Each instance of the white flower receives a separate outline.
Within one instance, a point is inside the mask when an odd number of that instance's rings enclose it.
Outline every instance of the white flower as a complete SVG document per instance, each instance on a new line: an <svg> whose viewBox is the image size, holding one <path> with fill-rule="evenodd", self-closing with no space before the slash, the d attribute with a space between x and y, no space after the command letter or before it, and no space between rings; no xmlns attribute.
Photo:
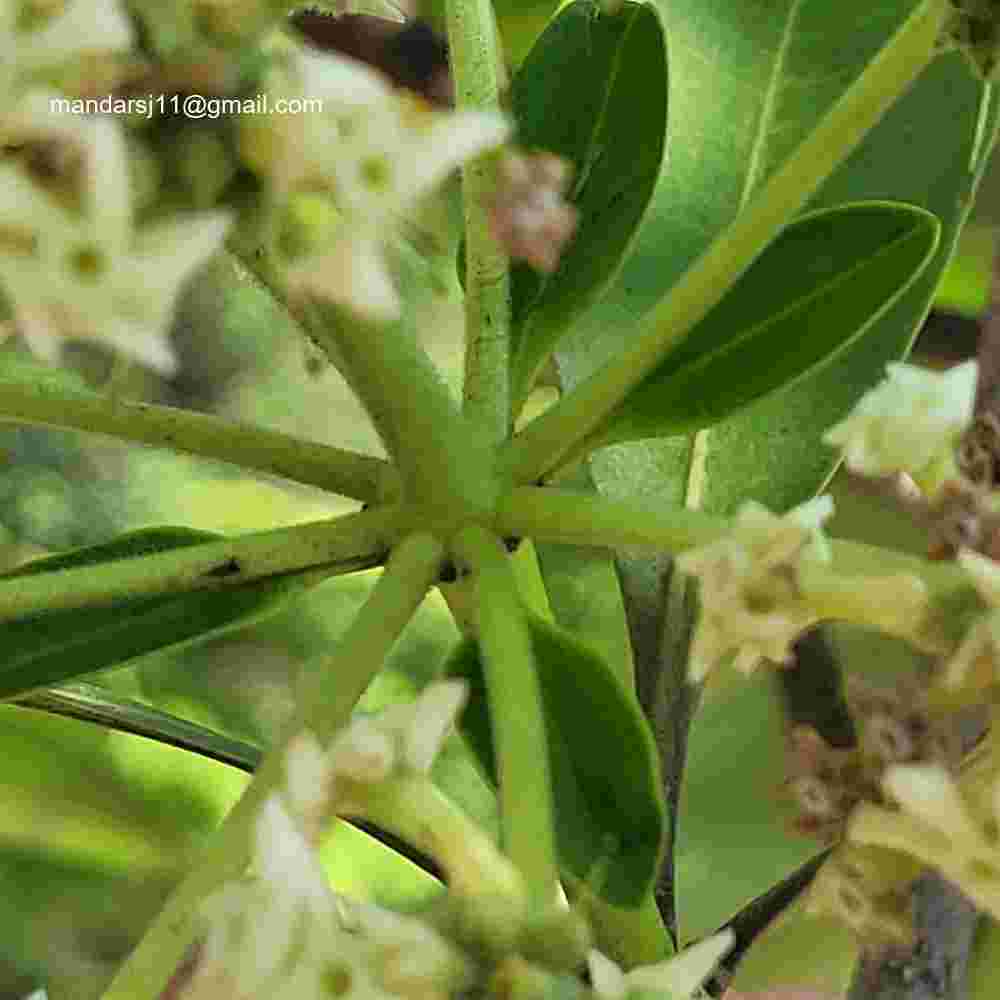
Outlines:
<svg viewBox="0 0 1000 1000"><path fill-rule="evenodd" d="M100 341L167 375L177 369L166 335L176 295L185 279L219 247L230 220L223 212L178 217L137 231L133 228L130 178L125 140L119 125L106 118L76 119L50 111L47 94L37 93L24 102L15 119L4 123L6 136L17 135L27 142L46 140L72 147L80 163L77 206L65 204L14 163L0 164L0 283L11 300L17 325L33 351L48 360L57 361L62 339L85 338Z"/></svg>
<svg viewBox="0 0 1000 1000"><path fill-rule="evenodd" d="M384 253L400 218L462 162L504 141L511 128L506 118L495 113L435 111L413 96L394 92L382 75L348 58L301 53L297 64L277 68L269 89L272 100L296 98L319 99L322 109L246 122L241 145L247 161L270 177L276 202L281 205L294 190L329 190L342 217L329 248L318 248L290 267L289 280L298 291L347 306L361 314L385 321L399 318L400 300Z"/></svg>
<svg viewBox="0 0 1000 1000"><path fill-rule="evenodd" d="M818 618L814 610L797 593L796 574L802 558L826 559L825 543L819 532L822 523L833 513L833 501L824 495L798 507L783 516L776 516L760 505L749 501L740 508L731 535L707 546L678 556L677 567L700 578L701 610L691 650L689 675L692 681L700 681L723 656L736 652L735 666L746 674L753 670L763 656L780 663L791 655L791 643Z"/></svg>
<svg viewBox="0 0 1000 1000"><path fill-rule="evenodd" d="M423 774L427 774L467 698L467 683L460 680L444 680L429 684L413 703L392 705L375 717L355 720L334 741L328 753L328 761L334 773L361 782L373 783L382 780L397 769Z"/></svg>
<svg viewBox="0 0 1000 1000"><path fill-rule="evenodd" d="M459 679L433 682L412 703L393 705L376 716L356 718L334 738L325 752L310 731L301 732L288 749L285 762L286 777L282 796L310 842L317 842L324 824L333 814L364 813L363 786L377 784L395 774L428 774L467 697L467 684Z"/></svg>
<svg viewBox="0 0 1000 1000"><path fill-rule="evenodd" d="M960 436L972 420L978 369L977 361L971 360L941 373L902 363L887 365L889 377L862 397L848 417L829 430L824 437L825 442L843 449L846 465L854 472L867 476L881 476L905 471L931 496L946 479L955 477L954 451Z"/></svg>
<svg viewBox="0 0 1000 1000"><path fill-rule="evenodd" d="M858 843L880 845L909 855L937 870L960 889L975 903L1000 920L1000 842L997 835L997 821L1000 817L1000 783L994 783L989 790L991 801L978 809L961 791L949 773L940 765L894 765L885 772L882 783L887 794L899 804L900 811L894 811L867 803L858 806L850 820L847 833L849 839Z"/></svg>
<svg viewBox="0 0 1000 1000"><path fill-rule="evenodd" d="M983 615L972 625L960 646L946 666L942 679L944 688L954 690L963 686L970 681L979 686L990 687L995 681L995 666L1000 648L1000 567L991 559L970 550L962 550L958 556L958 562L971 577L977 591L992 610ZM981 665L987 666L984 673L976 669Z"/></svg>
<svg viewBox="0 0 1000 1000"><path fill-rule="evenodd" d="M43 22L33 29L18 29L19 4L12 0L0 0L0 92L9 101L14 90L21 89L32 73L60 65L80 56L97 57L130 50L134 42L134 34L130 20L116 0L68 0L63 12Z"/></svg>
<svg viewBox="0 0 1000 1000"><path fill-rule="evenodd" d="M636 967L625 973L610 959L593 948L588 955L588 965L594 990L598 996L607 1000L622 1000L634 991L662 993L673 1000L688 1000L714 972L725 955L733 946L735 939L732 930L727 930L692 945L673 958L656 964Z"/></svg>
<svg viewBox="0 0 1000 1000"><path fill-rule="evenodd" d="M327 814L331 772L319 743L311 731L303 730L292 741L286 752L284 796L292 815L299 821L309 842L314 844L318 843Z"/></svg>
<svg viewBox="0 0 1000 1000"><path fill-rule="evenodd" d="M355 926L371 943L370 965L379 984L390 993L407 997L439 997L443 1000L465 979L468 972L465 961L458 951L430 926L422 921L364 902L353 904L345 901L347 911Z"/></svg>
<svg viewBox="0 0 1000 1000"><path fill-rule="evenodd" d="M333 977L344 985L341 996L357 988L365 997L387 998L371 978L365 958L365 943L340 928L339 907L316 857L279 800L273 796L263 805L256 828L256 880L232 883L207 900L202 909L209 928L197 968L183 995L188 1000L207 1000L222 996L243 1000L328 1000Z"/></svg>
<svg viewBox="0 0 1000 1000"><path fill-rule="evenodd" d="M187 1000L209 1000L224 996L233 1000L327 1000L352 994L365 1000L387 1000L401 996L443 1000L466 978L464 958L430 927L415 919L339 898L330 889L317 856L278 797L272 796L264 803L255 828L254 878L229 884L204 903L202 911L208 930L196 969L182 995Z"/></svg>

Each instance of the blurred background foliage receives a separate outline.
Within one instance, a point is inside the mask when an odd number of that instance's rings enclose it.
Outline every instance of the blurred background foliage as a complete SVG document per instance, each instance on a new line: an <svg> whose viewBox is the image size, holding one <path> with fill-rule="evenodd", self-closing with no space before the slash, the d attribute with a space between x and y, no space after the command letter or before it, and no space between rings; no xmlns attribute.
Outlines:
<svg viewBox="0 0 1000 1000"><path fill-rule="evenodd" d="M144 739L13 705L0 705L0 1000L17 1000L43 981L52 1000L96 997L203 840L238 797L247 779L237 769ZM0 427L0 569L52 551L102 542L127 529L164 523L234 533L310 520L353 509L356 504L287 482L246 475L235 468L80 434L7 424ZM128 396L211 412L378 454L382 448L357 402L333 368L306 343L287 316L232 258L221 256L185 290L172 334L182 373L169 382L87 345L72 347L66 361L93 386ZM88 680L118 694L181 716L258 747L266 747L292 706L292 687L301 664L335 642L374 582L371 572L327 582L264 623L174 653L151 656ZM409 319L457 391L461 370L461 308L453 264L458 208L454 183L419 218L397 258ZM979 205L939 290L936 338L927 337L931 355L963 356L974 351L975 320L986 305L995 229L1000 223L1000 167L996 163L983 186ZM355 828L339 824L323 852L335 888L389 904L411 904L440 890L434 879ZM458 633L436 592L426 601L360 708L368 712L389 701L409 698L432 677ZM851 497L839 479L836 532L919 548L920 539L875 499ZM436 775L483 822L494 823L491 795L457 743L441 757ZM497 5L512 64L523 57L554 4L508 0ZM838 651L871 653L871 637L835 629ZM904 671L912 662L905 648L886 651ZM24 351L12 337L0 345L0 357Z"/></svg>

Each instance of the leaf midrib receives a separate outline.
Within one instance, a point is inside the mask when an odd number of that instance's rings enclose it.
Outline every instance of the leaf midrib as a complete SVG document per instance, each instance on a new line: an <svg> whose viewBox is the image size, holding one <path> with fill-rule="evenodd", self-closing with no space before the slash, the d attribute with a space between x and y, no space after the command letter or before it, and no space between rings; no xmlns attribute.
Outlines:
<svg viewBox="0 0 1000 1000"><path fill-rule="evenodd" d="M804 0L791 0L782 35L775 53L771 72L765 92L738 207L737 215L742 211L749 200L763 167L763 156L777 110L777 98L780 91L780 84L794 31ZM707 428L692 435L687 474L683 493L685 509L700 509L703 504L707 473L707 461L710 449L709 440L711 428Z"/></svg>

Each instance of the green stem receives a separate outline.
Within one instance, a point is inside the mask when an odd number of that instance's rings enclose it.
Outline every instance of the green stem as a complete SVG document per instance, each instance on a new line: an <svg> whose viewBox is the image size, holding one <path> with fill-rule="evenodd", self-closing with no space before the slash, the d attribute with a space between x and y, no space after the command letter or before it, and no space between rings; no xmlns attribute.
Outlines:
<svg viewBox="0 0 1000 1000"><path fill-rule="evenodd" d="M937 42L952 7L944 0L924 0L784 164L772 174L755 197L650 312L632 346L581 383L510 442L501 458L517 483L537 482L561 464L577 443L597 432L630 393L713 307L739 277L937 55Z"/></svg>
<svg viewBox="0 0 1000 1000"><path fill-rule="evenodd" d="M447 876L449 891L468 896L504 896L523 901L524 885L520 875L507 858L500 854L487 834L447 797L437 787L429 778L421 775L407 775L364 787L363 817L391 832L437 861Z"/></svg>
<svg viewBox="0 0 1000 1000"><path fill-rule="evenodd" d="M563 879L574 907L589 920L594 934L596 947L627 970L639 965L653 964L671 957L674 950L652 892L647 894L637 909L631 909L612 906L598 896L583 882L564 872Z"/></svg>
<svg viewBox="0 0 1000 1000"><path fill-rule="evenodd" d="M319 487L338 494L371 503L389 502L398 495L398 475L383 459L301 439L273 430L229 422L207 414L122 399L81 390L68 390L41 380L4 373L0 377L0 422L29 423L110 435L127 440L231 463Z"/></svg>
<svg viewBox="0 0 1000 1000"><path fill-rule="evenodd" d="M395 548L370 598L358 613L348 631L331 652L313 663L304 682L300 702L305 706L306 722L324 744L349 718L352 710L397 638L418 608L427 592L439 577L444 550L440 542L429 534L412 534ZM366 665L359 671L354 659L364 660Z"/></svg>
<svg viewBox="0 0 1000 1000"><path fill-rule="evenodd" d="M0 576L0 622L38 612L111 604L123 599L160 594L240 586L259 579L316 568L328 569L328 575L353 572L380 564L397 530L399 509L391 507L181 548L139 557L118 559L103 564L57 570L37 574Z"/></svg>
<svg viewBox="0 0 1000 1000"><path fill-rule="evenodd" d="M828 616L870 625L896 634L937 653L951 647L956 637L954 625L982 608L966 573L955 563L931 562L898 551L835 538L830 541L832 560L828 565L809 567L802 579ZM502 535L531 536L537 541L616 548L643 548L675 554L722 539L730 532L733 520L688 509L657 509L640 501L619 500L549 488L518 487L500 502L493 526ZM925 589L927 605L923 616L916 610L922 603L915 589ZM899 597L908 595L910 599L903 611ZM911 578L906 585L900 583L904 576ZM867 587L874 588L868 600Z"/></svg>
<svg viewBox="0 0 1000 1000"><path fill-rule="evenodd" d="M473 511L473 516L491 508L496 498L495 454L478 429L463 417L443 377L413 335L399 323L375 324L330 304L292 298L278 270L262 261L244 259L280 302L285 303L306 332L326 352L361 401L399 470L406 496L424 509L424 525L433 533L439 526L449 527Z"/></svg>
<svg viewBox="0 0 1000 1000"><path fill-rule="evenodd" d="M462 165L462 186L465 228L465 335L466 339L464 405L465 415L489 428L491 438L496 444L509 438L511 427L510 374L511 313L509 259L491 235L488 203L495 190L497 157L488 153ZM449 0L445 4L450 56L459 110L499 111L498 44L491 0Z"/></svg>
<svg viewBox="0 0 1000 1000"><path fill-rule="evenodd" d="M730 519L689 509L665 509L661 506L637 500L613 500L597 493L582 493L548 487L543 488L522 486L514 488L499 503L493 527L503 536L530 537L535 541L584 546L599 546L613 549L639 547L676 553L717 540L729 530Z"/></svg>
<svg viewBox="0 0 1000 1000"><path fill-rule="evenodd" d="M492 732L498 763L501 818L505 850L526 879L532 899L541 906L550 902L557 879L553 804L546 729L538 679L525 610L518 595L515 577L507 554L499 539L476 524L463 528L452 543L456 555L467 563L476 576L480 645L483 656Z"/></svg>
<svg viewBox="0 0 1000 1000"><path fill-rule="evenodd" d="M353 706L382 665L396 639L415 612L438 573L443 549L439 543L426 535L408 537L393 551L385 570L368 599L332 653L307 675L304 697L278 743L265 758L252 783L207 846L195 867L174 891L138 946L123 964L102 1000L153 1000L181 960L196 931L198 908L204 898L227 881L240 877L250 860L253 828L261 805L284 781L285 756L290 743L306 726L319 734L330 734L348 721ZM337 678L336 698L330 698L325 676Z"/></svg>

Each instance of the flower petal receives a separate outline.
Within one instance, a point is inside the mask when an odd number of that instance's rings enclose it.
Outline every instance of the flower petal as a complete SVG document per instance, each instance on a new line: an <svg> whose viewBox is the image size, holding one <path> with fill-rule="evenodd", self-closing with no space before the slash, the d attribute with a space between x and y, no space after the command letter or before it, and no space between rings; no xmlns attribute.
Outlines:
<svg viewBox="0 0 1000 1000"><path fill-rule="evenodd" d="M639 966L625 975L630 988L664 992L672 997L687 998L692 996L717 969L721 960L731 949L736 941L733 931L728 929L690 946L673 958L655 965Z"/></svg>
<svg viewBox="0 0 1000 1000"><path fill-rule="evenodd" d="M957 843L980 849L986 848L986 841L972 819L951 775L940 765L891 765L886 771L882 780L883 789L898 802L905 811L933 829L939 831Z"/></svg>
<svg viewBox="0 0 1000 1000"><path fill-rule="evenodd" d="M587 960L591 981L594 990L599 996L608 1000L619 1000L626 995L626 979L625 975L616 963L596 949L592 949L588 952Z"/></svg>
<svg viewBox="0 0 1000 1000"><path fill-rule="evenodd" d="M419 773L428 773L446 738L453 728L457 717L468 697L468 684L461 680L445 680L432 683L425 688L415 703L413 717L405 732L403 752L403 760L413 770Z"/></svg>

